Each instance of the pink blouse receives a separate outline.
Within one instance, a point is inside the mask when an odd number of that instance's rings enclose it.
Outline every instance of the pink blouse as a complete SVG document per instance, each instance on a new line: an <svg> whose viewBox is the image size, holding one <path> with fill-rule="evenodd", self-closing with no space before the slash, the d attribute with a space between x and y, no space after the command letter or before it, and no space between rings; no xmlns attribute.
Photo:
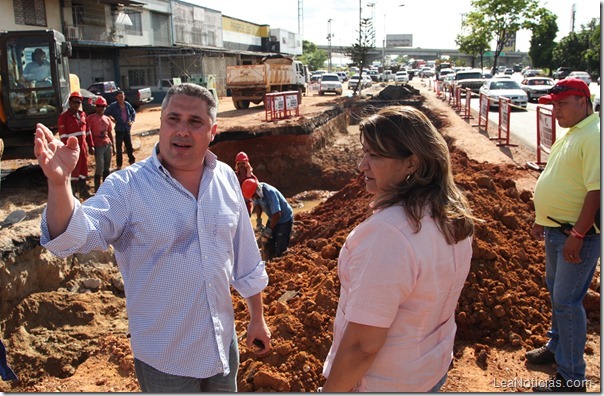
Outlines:
<svg viewBox="0 0 604 396"><path fill-rule="evenodd" d="M398 206L384 209L375 213L351 232L341 250L338 262L338 272L341 283L340 297L334 325L334 341L324 364L323 376L328 377L334 357L348 322L390 329L386 341L374 362L355 390L369 392L422 392L430 390L446 373L451 361L456 328L454 314L457 302L469 271L472 252L471 237L449 246L430 215L423 216L421 230L416 235L410 226L403 208Z"/></svg>

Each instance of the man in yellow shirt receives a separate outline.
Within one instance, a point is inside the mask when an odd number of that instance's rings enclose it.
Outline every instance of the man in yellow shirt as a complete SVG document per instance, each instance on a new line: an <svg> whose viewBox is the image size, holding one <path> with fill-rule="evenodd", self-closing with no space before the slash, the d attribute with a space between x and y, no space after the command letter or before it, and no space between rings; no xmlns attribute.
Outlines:
<svg viewBox="0 0 604 396"><path fill-rule="evenodd" d="M527 362L534 364L557 364L557 372L552 380L532 390L541 392L564 391L586 392L585 363L583 355L586 341L587 321L582 302L591 282L600 253L599 215L600 203L600 119L598 113L594 113L588 85L579 79L567 78L559 81L551 90L549 94L540 98L539 103L553 105L554 114L560 127L570 128L567 133L553 144L546 166L535 187L534 199L536 218L532 231L533 237L539 240L545 239L546 261L546 282L552 302L552 316L551 329L547 334L550 339L546 345L526 353Z"/></svg>

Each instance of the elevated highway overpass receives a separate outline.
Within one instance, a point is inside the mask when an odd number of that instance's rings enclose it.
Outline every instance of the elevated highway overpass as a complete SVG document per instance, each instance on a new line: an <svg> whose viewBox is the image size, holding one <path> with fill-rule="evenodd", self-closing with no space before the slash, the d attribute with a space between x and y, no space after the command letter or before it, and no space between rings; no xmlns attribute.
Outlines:
<svg viewBox="0 0 604 396"><path fill-rule="evenodd" d="M467 65L471 65L471 58L468 54L461 53L456 49L435 49L421 48L399 47L383 48L379 47L369 52L369 61L381 60L387 55L391 55L392 57L405 56L409 59L415 59L434 60L446 56L465 60ZM516 63L527 64L529 61L528 52L503 52L498 59L498 65L502 65L511 66ZM332 46L331 49L332 54L339 54L344 55L345 51L344 47L337 46ZM330 47L326 45L319 45L316 47L329 53ZM492 53L485 53L484 60L489 59L493 57ZM480 61L479 57L476 57L476 64Z"/></svg>

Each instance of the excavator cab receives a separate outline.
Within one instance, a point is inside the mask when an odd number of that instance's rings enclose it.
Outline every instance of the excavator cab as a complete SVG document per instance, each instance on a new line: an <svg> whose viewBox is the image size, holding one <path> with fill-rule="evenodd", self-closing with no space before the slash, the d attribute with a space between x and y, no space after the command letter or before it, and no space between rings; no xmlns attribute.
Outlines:
<svg viewBox="0 0 604 396"><path fill-rule="evenodd" d="M71 86L69 71L68 58L71 54L71 43L66 41L62 33L51 29L45 30L17 31L0 31L0 94L0 138L4 140L6 158L9 148L26 147L33 153L33 133L38 122L43 123L52 129L56 128L59 114L66 108Z"/></svg>

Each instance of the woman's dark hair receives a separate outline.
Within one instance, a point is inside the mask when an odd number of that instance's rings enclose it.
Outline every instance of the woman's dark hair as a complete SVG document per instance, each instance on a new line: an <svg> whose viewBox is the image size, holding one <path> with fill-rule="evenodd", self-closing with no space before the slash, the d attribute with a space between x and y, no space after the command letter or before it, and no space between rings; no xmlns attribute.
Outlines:
<svg viewBox="0 0 604 396"><path fill-rule="evenodd" d="M417 160L417 170L407 179L384 194L377 196L372 209L377 209L398 205L403 206L416 232L421 228L421 220L426 206L449 244L454 244L474 234L474 218L466 198L454 182L450 164L449 150L444 139L424 113L412 106L389 106L366 118L359 123L361 143L365 149L377 155L389 158L404 159L414 155Z"/></svg>

